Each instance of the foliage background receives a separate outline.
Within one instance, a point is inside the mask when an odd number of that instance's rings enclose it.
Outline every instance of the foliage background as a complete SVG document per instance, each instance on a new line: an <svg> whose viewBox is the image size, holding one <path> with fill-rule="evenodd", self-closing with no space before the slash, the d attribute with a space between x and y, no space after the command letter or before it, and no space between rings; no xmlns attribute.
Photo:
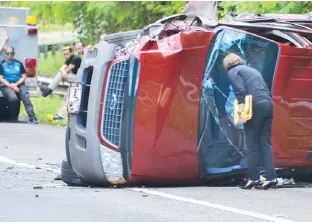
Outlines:
<svg viewBox="0 0 312 222"><path fill-rule="evenodd" d="M18 1L0 1L0 6L27 7L31 8L31 14L38 17L40 32L53 31L70 31L74 30L79 34L79 38L87 44L93 44L97 42L101 34L106 33L112 33L136 29L139 29L159 19L173 14L180 13L186 1L136 1L132 2L128 1L94 2L82 1L84 2L73 1L69 2L63 1L26 2ZM278 1L267 1L257 2L253 1L241 2L223 1L218 4L219 19L224 19L230 11L238 13L248 12L251 13L307 13L312 12L312 1L303 1L299 2L291 1L284 2ZM35 98L32 99L39 121L45 123L50 122L46 116L53 115L57 110L61 103L61 98L53 96L49 99ZM49 54L49 59L39 59L39 68L41 73L54 74L63 62L63 56L60 52L53 57ZM62 122L52 122L52 124L65 125L66 121ZM22 115L26 116L26 112L22 111Z"/></svg>
<svg viewBox="0 0 312 222"><path fill-rule="evenodd" d="M171 15L176 13L180 13L186 1L133 1L90 2L86 1L82 2L77 1L71 2L50 1L40 2L17 2L1 1L0 5L30 7L32 14L37 16L40 22L40 26L44 29L49 24L67 25L71 24L74 29L79 33L81 39L87 43L93 43L98 40L100 35L104 33L111 33L130 30L134 29L138 29L165 16ZM312 1L300 1L302 2L289 1L285 2L277 1L268 2L268 1L257 2L253 1L245 2L222 1L218 6L220 18L225 18L230 11L239 13L243 12L258 13L305 13L312 12Z"/></svg>

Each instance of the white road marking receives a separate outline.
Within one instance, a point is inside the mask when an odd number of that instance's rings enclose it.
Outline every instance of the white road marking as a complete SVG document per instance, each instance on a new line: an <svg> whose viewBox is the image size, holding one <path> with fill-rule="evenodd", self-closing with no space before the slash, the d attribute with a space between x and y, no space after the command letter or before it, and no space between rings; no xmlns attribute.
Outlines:
<svg viewBox="0 0 312 222"><path fill-rule="evenodd" d="M262 219L267 221L276 222L295 222L295 221L279 218L255 212L240 209L226 206L224 205L212 203L210 202L197 200L183 197L166 193L147 189L137 188L129 188L127 189L132 191L139 192L140 192L161 197L178 201L190 203L208 207L220 210L238 214L253 217L258 219Z"/></svg>
<svg viewBox="0 0 312 222"><path fill-rule="evenodd" d="M65 187L68 187L68 185L64 184L43 184L40 186L47 188L58 188L63 187L61 188Z"/></svg>
<svg viewBox="0 0 312 222"><path fill-rule="evenodd" d="M61 173L59 169L53 169L46 167L40 166L36 166L31 164L25 163L21 163L5 157L1 156L0 157L0 163L3 162L1 163L6 163L13 164L14 166L27 168L34 169L43 170L56 173L60 174Z"/></svg>

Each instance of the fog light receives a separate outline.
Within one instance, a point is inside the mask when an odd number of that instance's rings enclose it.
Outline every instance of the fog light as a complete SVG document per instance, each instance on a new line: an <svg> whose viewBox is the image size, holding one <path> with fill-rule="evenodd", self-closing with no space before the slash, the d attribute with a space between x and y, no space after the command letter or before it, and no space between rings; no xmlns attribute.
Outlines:
<svg viewBox="0 0 312 222"><path fill-rule="evenodd" d="M114 185L118 185L125 184L127 182L123 177L123 176L110 175L106 174L106 178L110 183Z"/></svg>

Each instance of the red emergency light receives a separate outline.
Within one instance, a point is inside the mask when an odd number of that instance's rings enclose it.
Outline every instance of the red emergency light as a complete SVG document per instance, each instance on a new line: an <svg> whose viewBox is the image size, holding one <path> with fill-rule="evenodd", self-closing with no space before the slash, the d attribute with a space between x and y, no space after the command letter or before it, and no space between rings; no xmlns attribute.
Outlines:
<svg viewBox="0 0 312 222"><path fill-rule="evenodd" d="M26 58L25 61L25 65L26 73L28 77L34 77L36 75L36 71L37 61L35 58Z"/></svg>
<svg viewBox="0 0 312 222"><path fill-rule="evenodd" d="M28 30L28 34L31 35L36 35L37 33L37 27L29 27Z"/></svg>

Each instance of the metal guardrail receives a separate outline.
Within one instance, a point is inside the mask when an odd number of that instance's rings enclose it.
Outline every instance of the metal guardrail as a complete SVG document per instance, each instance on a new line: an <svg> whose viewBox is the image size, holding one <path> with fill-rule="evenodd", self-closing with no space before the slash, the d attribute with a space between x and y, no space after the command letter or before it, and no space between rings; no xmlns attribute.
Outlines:
<svg viewBox="0 0 312 222"><path fill-rule="evenodd" d="M53 94L57 95L64 96L68 93L67 92L69 85L67 82L61 82L58 86L56 90L52 92L54 93ZM48 86L51 82L53 78L54 77L38 76L37 79L39 84L45 87L46 86Z"/></svg>

